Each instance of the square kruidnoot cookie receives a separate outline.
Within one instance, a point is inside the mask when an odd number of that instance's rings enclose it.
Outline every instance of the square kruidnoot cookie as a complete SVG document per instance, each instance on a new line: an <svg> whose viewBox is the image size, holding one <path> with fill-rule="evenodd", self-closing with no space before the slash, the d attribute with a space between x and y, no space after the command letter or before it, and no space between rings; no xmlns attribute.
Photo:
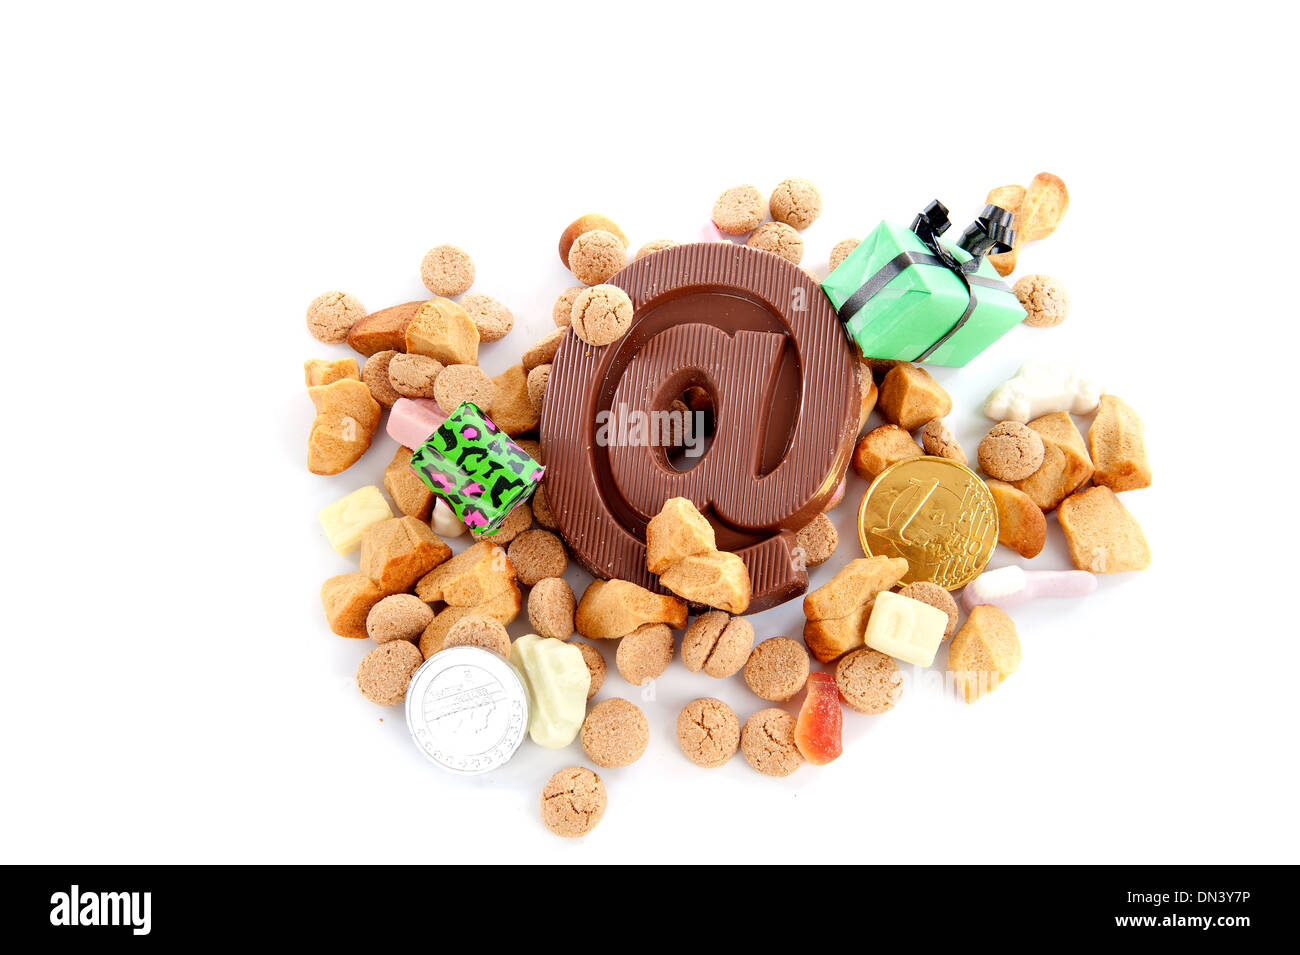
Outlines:
<svg viewBox="0 0 1300 955"><path fill-rule="evenodd" d="M528 499L541 482L545 469L504 433L473 403L463 402L415 452L410 465L435 494L446 500L459 519L474 532L489 536L496 532L513 509Z"/></svg>

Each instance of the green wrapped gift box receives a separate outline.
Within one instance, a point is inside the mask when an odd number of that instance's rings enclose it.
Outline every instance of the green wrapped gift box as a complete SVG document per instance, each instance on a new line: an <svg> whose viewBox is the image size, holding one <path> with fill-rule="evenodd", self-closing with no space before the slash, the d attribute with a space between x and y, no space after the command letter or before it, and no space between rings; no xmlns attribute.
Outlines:
<svg viewBox="0 0 1300 955"><path fill-rule="evenodd" d="M1025 318L1025 310L982 253L998 245L1011 234L1012 217L996 207L986 208L984 216L954 245L938 238L948 226L945 208L936 201L921 214L911 229L881 222L821 284L864 357L928 362L948 366L963 366ZM996 240L969 242L969 237L991 221ZM973 264L969 248L976 250L978 261Z"/></svg>

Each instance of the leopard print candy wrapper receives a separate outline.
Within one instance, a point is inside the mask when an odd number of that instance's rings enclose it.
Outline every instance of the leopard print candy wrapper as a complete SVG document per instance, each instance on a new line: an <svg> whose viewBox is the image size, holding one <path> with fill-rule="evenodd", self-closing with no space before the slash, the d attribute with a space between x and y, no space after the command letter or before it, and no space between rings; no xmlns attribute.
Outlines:
<svg viewBox="0 0 1300 955"><path fill-rule="evenodd" d="M463 402L413 454L410 465L432 491L446 501L458 517L476 534L489 537L495 534L511 511L529 498L541 482L545 469L504 433L472 402Z"/></svg>

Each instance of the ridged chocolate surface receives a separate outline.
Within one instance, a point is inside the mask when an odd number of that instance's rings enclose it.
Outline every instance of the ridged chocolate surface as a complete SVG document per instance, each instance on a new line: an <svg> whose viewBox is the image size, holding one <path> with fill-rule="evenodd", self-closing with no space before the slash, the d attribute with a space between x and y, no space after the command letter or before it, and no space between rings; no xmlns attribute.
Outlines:
<svg viewBox="0 0 1300 955"><path fill-rule="evenodd" d="M794 557L794 533L822 510L847 467L855 435L859 406L857 359L828 300L807 273L776 255L721 241L672 247L632 263L610 280L630 294L635 310L632 328L619 342L597 349L567 334L553 363L541 423L548 501L576 559L597 577L626 579L658 592L665 592L645 567L644 527L669 496L691 499L715 526L719 547L741 555L753 585L752 613L803 594L808 578ZM702 386L712 395L715 419L713 441L700 459L671 459L662 447L621 444L618 427L606 428L612 440L603 446L597 440L600 412L664 411L689 386Z"/></svg>

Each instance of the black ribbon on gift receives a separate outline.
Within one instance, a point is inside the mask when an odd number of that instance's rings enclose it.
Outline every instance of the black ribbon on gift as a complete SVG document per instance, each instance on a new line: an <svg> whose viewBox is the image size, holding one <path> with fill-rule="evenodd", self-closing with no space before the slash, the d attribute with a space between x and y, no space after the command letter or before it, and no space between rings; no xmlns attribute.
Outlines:
<svg viewBox="0 0 1300 955"><path fill-rule="evenodd" d="M1006 252L1011 250L1015 238L1013 213L992 204L986 205L981 215L965 229L957 245L973 257L961 264L938 239L951 227L947 208L936 198L917 215L910 228L928 250L929 254L902 252L871 276L838 310L841 320L846 322L902 271L913 265L924 264L945 267L959 278L968 291L969 300L966 309L947 332L912 360L924 361L964 326L978 305L974 286L999 287L1004 283L975 275L985 255L991 252Z"/></svg>

